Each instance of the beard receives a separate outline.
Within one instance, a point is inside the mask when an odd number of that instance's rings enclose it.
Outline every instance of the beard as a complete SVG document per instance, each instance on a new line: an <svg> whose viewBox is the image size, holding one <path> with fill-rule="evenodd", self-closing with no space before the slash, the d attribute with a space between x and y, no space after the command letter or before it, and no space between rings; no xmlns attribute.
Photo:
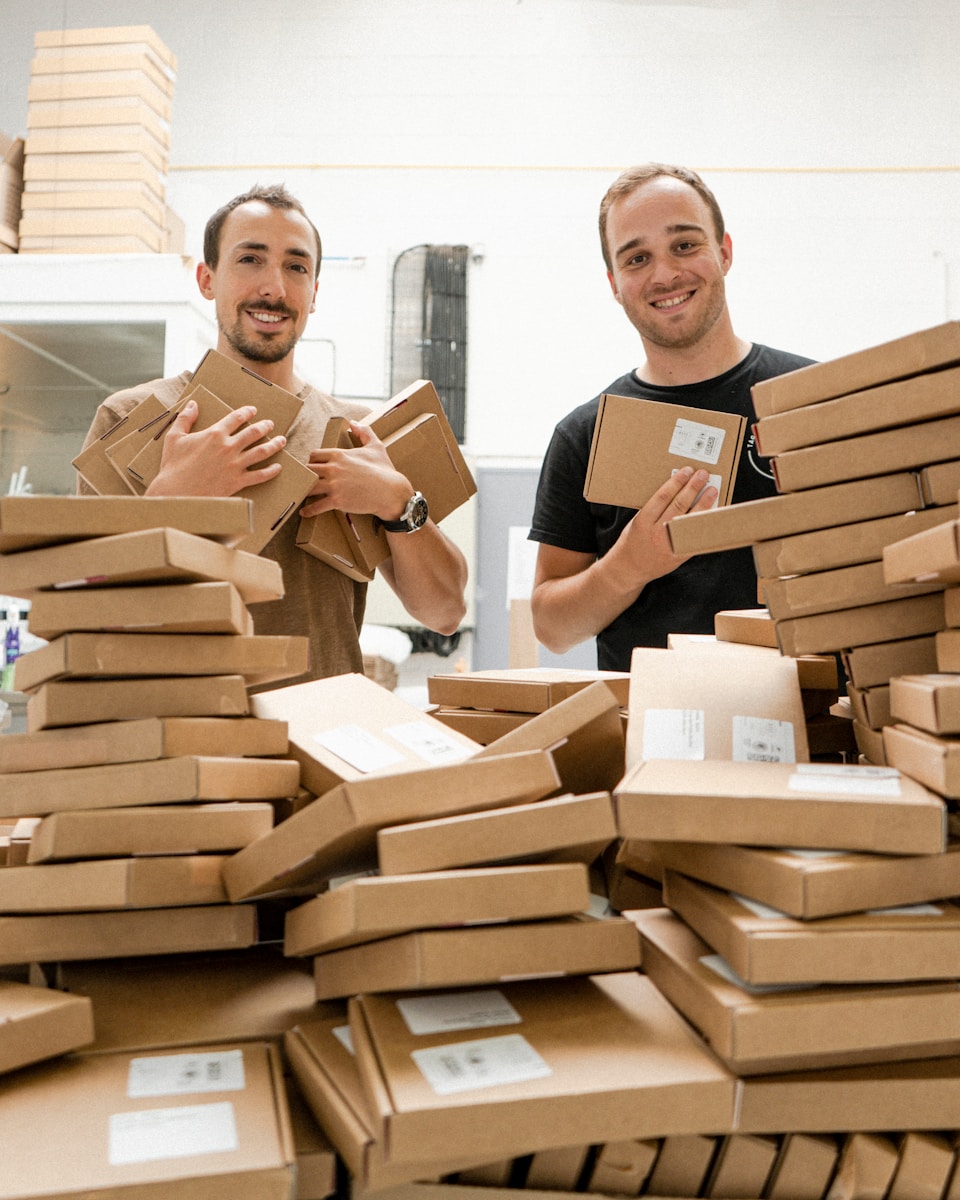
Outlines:
<svg viewBox="0 0 960 1200"><path fill-rule="evenodd" d="M273 363L281 361L293 351L299 338L299 333L294 330L287 335L250 334L243 325L241 312L230 327L222 320L218 322L221 333L232 349L251 361L263 363ZM278 312L288 316L293 316L284 308L272 308L266 305L259 305L258 311Z"/></svg>
<svg viewBox="0 0 960 1200"><path fill-rule="evenodd" d="M628 313L628 318L644 339L662 348L681 350L696 346L713 328L723 313L725 306L725 293L722 283L705 288L702 284L698 291L700 296L706 303L694 324L680 323L672 327L669 322L649 317L645 304L641 310Z"/></svg>

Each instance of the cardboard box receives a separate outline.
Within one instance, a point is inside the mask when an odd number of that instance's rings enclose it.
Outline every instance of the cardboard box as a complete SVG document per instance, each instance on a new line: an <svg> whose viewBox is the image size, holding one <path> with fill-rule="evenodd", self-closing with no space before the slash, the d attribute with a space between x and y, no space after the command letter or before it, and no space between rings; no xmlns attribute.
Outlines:
<svg viewBox="0 0 960 1200"><path fill-rule="evenodd" d="M714 630L717 640L727 642L772 648L777 649L775 629L768 610L764 608L749 610L728 610L717 612L714 617Z"/></svg>
<svg viewBox="0 0 960 1200"><path fill-rule="evenodd" d="M374 866L377 830L407 821L497 807L538 799L555 790L556 772L549 754L538 751L485 760L476 759L451 766L410 769L394 775L373 775L337 785L276 826L270 833L237 853L224 866L224 878L231 900L236 901L267 893L317 892L328 879Z"/></svg>
<svg viewBox="0 0 960 1200"><path fill-rule="evenodd" d="M814 921L797 919L755 901L685 877L669 869L664 874L664 902L725 960L743 983L754 986L780 985L886 983L955 978L960 972L956 965L960 908L946 900L906 908L896 907L822 918Z"/></svg>
<svg viewBox="0 0 960 1200"><path fill-rule="evenodd" d="M824 571L882 559L885 546L956 518L957 514L952 503L940 508L931 508L864 521L757 543L753 546L754 564L759 577L768 578Z"/></svg>
<svg viewBox="0 0 960 1200"><path fill-rule="evenodd" d="M730 654L740 658L742 664L747 662L746 655L751 655L757 659L779 657L779 650L763 646L756 646L743 643L723 641L712 635L684 635L672 634L668 640L670 649L680 653L688 651ZM802 693L812 690L836 690L840 681L836 660L833 655L802 655L792 658L796 665L798 680Z"/></svg>
<svg viewBox="0 0 960 1200"><path fill-rule="evenodd" d="M890 707L892 718L935 734L947 734L960 733L960 676L954 674L933 673L927 674L905 675L890 679ZM938 638L948 636L941 633Z"/></svg>
<svg viewBox="0 0 960 1200"><path fill-rule="evenodd" d="M530 719L532 714L520 712L494 712L472 709L430 707L428 711L432 717L447 727L468 737L479 745L484 746L513 731Z"/></svg>
<svg viewBox="0 0 960 1200"><path fill-rule="evenodd" d="M296 1160L296 1184L295 1200L325 1200L336 1193L338 1166L337 1156L327 1137L303 1099L296 1083L289 1074L284 1074L284 1082Z"/></svg>
<svg viewBox="0 0 960 1200"><path fill-rule="evenodd" d="M821 363L812 364L783 376L757 383L752 390L754 408L759 418L844 395L960 362L960 321L946 323Z"/></svg>
<svg viewBox="0 0 960 1200"><path fill-rule="evenodd" d="M673 518L666 526L674 554L687 555L743 547L754 543L834 526L840 514L843 524L909 512L922 506L917 476L911 472L901 472L895 475L849 481L791 494L774 496L698 513L686 513Z"/></svg>
<svg viewBox="0 0 960 1200"><path fill-rule="evenodd" d="M867 851L896 854L934 854L945 848L945 808L942 800L914 780L891 770L832 764L655 760L640 763L625 776L613 795L621 837L661 841L687 841Z"/></svg>
<svg viewBox="0 0 960 1200"><path fill-rule="evenodd" d="M892 722L890 698L891 692L889 685L879 685L869 689L860 689L848 683L847 696L854 719L869 729L878 730Z"/></svg>
<svg viewBox="0 0 960 1200"><path fill-rule="evenodd" d="M169 89L158 85L142 71L129 70L103 73L64 73L57 76L42 75L31 79L27 89L28 105L57 104L76 105L80 102L110 98L122 102L135 98L149 105L157 115L168 121L173 113Z"/></svg>
<svg viewBox="0 0 960 1200"><path fill-rule="evenodd" d="M647 1187L648 1195L677 1196L698 1196L704 1183L719 1142L717 1138L699 1135L672 1136L663 1140L659 1155Z"/></svg>
<svg viewBox="0 0 960 1200"><path fill-rule="evenodd" d="M80 859L107 859L146 855L189 855L222 853L239 849L267 833L273 827L274 811L269 802L221 802L207 804L139 807L54 813L41 820L31 836L27 861L32 864Z"/></svg>
<svg viewBox="0 0 960 1200"><path fill-rule="evenodd" d="M919 856L811 851L686 842L624 842L620 850L620 860L628 865L654 854L662 866L723 889L745 895L782 912L806 920L901 905L916 905L960 895L960 842L950 840L945 852Z"/></svg>
<svg viewBox="0 0 960 1200"><path fill-rule="evenodd" d="M586 1182L586 1191L610 1195L628 1195L633 1196L641 1194L658 1155L660 1144L656 1139L632 1139L625 1141L609 1142L599 1148Z"/></svg>
<svg viewBox="0 0 960 1200"><path fill-rule="evenodd" d="M0 978L0 1074L17 1070L25 1066L75 1050L92 1042L94 1037L93 1010L90 1000L82 997L67 996L49 989Z"/></svg>
<svg viewBox="0 0 960 1200"><path fill-rule="evenodd" d="M27 704L27 731L32 732L56 726L156 716L245 716L249 711L245 681L240 675L222 676L217 675L124 680L66 681L45 683L32 694Z"/></svg>
<svg viewBox="0 0 960 1200"><path fill-rule="evenodd" d="M449 729L407 701L360 674L348 674L270 690L250 697L255 716L286 721L291 756L301 763L303 785L319 796L343 782L358 781L368 775L461 762L479 753L474 741Z"/></svg>
<svg viewBox="0 0 960 1200"><path fill-rule="evenodd" d="M746 986L700 936L664 908L630 914L641 933L645 972L666 998L695 1026L729 1069L742 1077L864 1063L879 1063L956 1053L958 990L947 981L896 986L875 985L764 990Z"/></svg>
<svg viewBox="0 0 960 1200"><path fill-rule="evenodd" d="M200 855L163 856L18 866L0 871L0 913L25 913L83 912L96 910L151 909L227 903L221 877L223 855Z"/></svg>
<svg viewBox="0 0 960 1200"><path fill-rule="evenodd" d="M954 1170L955 1151L948 1138L935 1134L913 1131L907 1131L899 1142L899 1158L897 1168L888 1193L889 1200L909 1200L916 1196L941 1197Z"/></svg>
<svg viewBox="0 0 960 1200"><path fill-rule="evenodd" d="M832 1137L800 1134L787 1135L781 1142L781 1150L767 1186L768 1200L822 1200L833 1176L839 1156L839 1146Z"/></svg>
<svg viewBox="0 0 960 1200"><path fill-rule="evenodd" d="M433 871L515 861L567 861L592 862L617 836L610 794L603 791L574 796L568 795L523 804L383 828L377 832L377 856L381 873L387 875L421 871Z"/></svg>
<svg viewBox="0 0 960 1200"><path fill-rule="evenodd" d="M890 1138L866 1133L853 1133L846 1136L840 1154L835 1182L831 1186L838 1194L887 1196L897 1168L897 1148Z"/></svg>
<svg viewBox="0 0 960 1200"><path fill-rule="evenodd" d="M82 450L72 461L72 465L83 480L98 494L97 499L112 496L131 498L134 494L132 481L115 469L110 453L134 431L158 426L166 421L168 408L156 395L150 394L125 416L108 429L94 442Z"/></svg>
<svg viewBox="0 0 960 1200"><path fill-rule="evenodd" d="M601 395L585 480L584 496L589 502L638 509L680 468L707 469L710 484L718 488L718 505L729 504L733 492L747 421L738 414L703 410L675 404L606 394Z"/></svg>
<svg viewBox="0 0 960 1200"><path fill-rule="evenodd" d="M187 953L216 950L233 950L254 945L257 941L256 912L254 906L220 905L173 908L12 916L0 918L0 964L56 963L60 961Z"/></svg>
<svg viewBox="0 0 960 1200"><path fill-rule="evenodd" d="M769 610L775 622L819 613L832 612L942 591L938 583L893 584L886 580L883 562L873 561L834 569L764 581L762 590Z"/></svg>
<svg viewBox="0 0 960 1200"><path fill-rule="evenodd" d="M844 650L841 657L846 675L850 682L856 686L866 688L890 682L891 677L902 674L926 674L937 670L936 635L894 640L854 647Z"/></svg>
<svg viewBox="0 0 960 1200"><path fill-rule="evenodd" d="M21 210L21 199L24 183L23 179L25 142L20 138L11 139L0 132L0 252L16 252L19 244L18 230Z"/></svg>
<svg viewBox="0 0 960 1200"><path fill-rule="evenodd" d="M581 863L509 866L370 877L349 880L288 911L285 919L284 953L290 956L315 955L421 929L553 918L586 911L590 904L587 870Z"/></svg>
<svg viewBox="0 0 960 1200"><path fill-rule="evenodd" d="M91 539L0 556L0 582L8 594L22 596L40 589L144 583L220 581L234 584L246 603L280 599L284 595L279 563L175 529L163 528Z"/></svg>
<svg viewBox="0 0 960 1200"><path fill-rule="evenodd" d="M790 492L834 484L847 480L884 475L920 467L950 458L960 427L960 417L952 416L895 429L853 437L783 453L770 460L779 492Z"/></svg>
<svg viewBox="0 0 960 1200"><path fill-rule="evenodd" d="M884 747L888 763L902 771L942 796L952 799L960 799L960 739L936 736L902 723L884 726Z"/></svg>
<svg viewBox="0 0 960 1200"><path fill-rule="evenodd" d="M726 1136L721 1140L703 1193L705 1197L761 1196L778 1151L778 1144L775 1138L736 1134Z"/></svg>
<svg viewBox="0 0 960 1200"><path fill-rule="evenodd" d="M508 984L472 996L468 1015L458 993L429 999L435 1011L411 1032L400 1010L420 1016L422 998L364 994L349 1001L349 1016L361 1079L389 1160L399 1163L435 1156L452 1145L490 1160L535 1150L730 1127L733 1082L649 982L634 972L593 979L576 978ZM433 1064L443 1057L447 1063L470 1063L456 1081L436 1073ZM508 1073L505 1055L513 1045L521 1053ZM583 1104L585 1088L590 1091L590 1104Z"/></svg>
<svg viewBox="0 0 960 1200"><path fill-rule="evenodd" d="M37 816L72 810L177 803L199 800L223 800L283 798L296 793L298 782L297 764L287 760L186 756L142 762L0 774L0 816Z"/></svg>
<svg viewBox="0 0 960 1200"><path fill-rule="evenodd" d="M932 528L889 545L883 551L884 576L889 584L902 584L918 581L943 585L960 582L960 521L946 521Z"/></svg>
<svg viewBox="0 0 960 1200"><path fill-rule="evenodd" d="M313 961L317 999L345 998L360 993L388 992L488 984L522 977L591 976L607 972L627 971L640 966L639 940L632 924L619 916L600 919L585 915L554 920L471 926L462 928L419 930L318 955Z"/></svg>
<svg viewBox="0 0 960 1200"><path fill-rule="evenodd" d="M285 722L273 719L232 717L228 718L187 717L162 719L164 756L200 756L230 758L264 758L286 756L288 751L287 728ZM271 799L286 798L271 794ZM294 779L291 770L288 779Z"/></svg>
<svg viewBox="0 0 960 1200"><path fill-rule="evenodd" d="M750 688L730 689L732 657L694 650L677 651L636 646L631 657L630 713L626 749L627 771L644 759L723 759L741 763L808 761L805 720L795 662L777 655L744 657L742 669L749 671Z"/></svg>
<svg viewBox="0 0 960 1200"><path fill-rule="evenodd" d="M852 723L856 750L862 762L871 765L888 765L883 744L882 729L872 729L855 720Z"/></svg>
<svg viewBox="0 0 960 1200"><path fill-rule="evenodd" d="M228 1194L240 1200L287 1200L295 1187L295 1161L278 1052L265 1043L205 1047L183 1054L130 1055L125 1053L74 1058L67 1064L41 1068L0 1085L0 1129L5 1147L5 1176L8 1181L0 1195L11 1197L25 1194L25 1189L54 1198L161 1194L166 1197L199 1200ZM36 1136L20 1137L24 1119ZM69 1183L63 1174L63 1162L70 1162Z"/></svg>
<svg viewBox="0 0 960 1200"><path fill-rule="evenodd" d="M898 641L936 633L945 627L942 593L927 594L788 619L776 622L781 652L786 655L818 654L843 651L884 641Z"/></svg>
<svg viewBox="0 0 960 1200"><path fill-rule="evenodd" d="M559 668L511 668L481 671L432 675L427 678L428 698L431 703L452 707L487 710L502 710L532 714L541 713L597 682L605 682L614 693L619 704L625 707L629 699L630 672L575 670Z"/></svg>
<svg viewBox="0 0 960 1200"><path fill-rule="evenodd" d="M241 675L249 686L301 675L308 668L309 644L306 637L109 632L70 632L35 650L22 655L16 662L14 680L18 691L29 692L50 681L69 680L218 675Z"/></svg>
<svg viewBox="0 0 960 1200"><path fill-rule="evenodd" d="M918 476L923 503L930 506L949 505L955 502L960 485L960 460L954 460L932 464L921 469Z"/></svg>

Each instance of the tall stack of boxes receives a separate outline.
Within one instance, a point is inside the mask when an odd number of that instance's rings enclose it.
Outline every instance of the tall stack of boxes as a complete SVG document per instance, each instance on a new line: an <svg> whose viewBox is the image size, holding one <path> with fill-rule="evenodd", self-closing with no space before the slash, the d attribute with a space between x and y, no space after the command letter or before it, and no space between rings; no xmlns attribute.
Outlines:
<svg viewBox="0 0 960 1200"><path fill-rule="evenodd" d="M19 244L19 227L23 186L24 143L21 138L11 139L0 131L0 253L15 253Z"/></svg>
<svg viewBox="0 0 960 1200"><path fill-rule="evenodd" d="M23 253L183 253L182 228L166 204L171 108L176 70L176 58L149 26L55 30L36 34L29 89L19 250Z"/></svg>

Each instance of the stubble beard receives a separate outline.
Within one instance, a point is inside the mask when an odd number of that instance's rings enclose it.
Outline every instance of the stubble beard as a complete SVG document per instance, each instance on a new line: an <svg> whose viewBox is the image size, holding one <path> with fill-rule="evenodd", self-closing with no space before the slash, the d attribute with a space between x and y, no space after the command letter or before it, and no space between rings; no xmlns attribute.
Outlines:
<svg viewBox="0 0 960 1200"><path fill-rule="evenodd" d="M725 292L722 286L711 290L707 306L693 326L680 325L674 330L668 324L647 318L645 309L634 315L631 321L644 340L664 349L684 350L696 346L705 338L718 322L725 308Z"/></svg>
<svg viewBox="0 0 960 1200"><path fill-rule="evenodd" d="M247 335L242 326L242 314L240 314L232 326L228 326L224 321L219 322L219 328L224 338L234 351L251 361L270 364L281 361L293 352L300 335L296 333L282 337L277 335L258 338Z"/></svg>

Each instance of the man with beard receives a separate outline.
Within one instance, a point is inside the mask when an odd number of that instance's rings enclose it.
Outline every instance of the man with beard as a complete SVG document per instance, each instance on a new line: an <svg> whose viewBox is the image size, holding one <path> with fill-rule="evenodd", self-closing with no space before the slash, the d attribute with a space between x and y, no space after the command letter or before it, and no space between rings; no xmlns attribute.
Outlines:
<svg viewBox="0 0 960 1200"><path fill-rule="evenodd" d="M712 633L715 612L757 606L756 580L750 548L684 559L671 553L665 524L678 514L712 508L717 496L705 470L681 470L667 480L639 511L587 502L582 495L600 396L572 411L556 427L542 467L529 539L540 543L531 603L537 639L557 654L596 636L600 669L629 670L633 646L665 646L670 632ZM739 414L755 420L750 389L758 381L800 368L812 360L747 342L735 334L725 298L725 277L732 261L732 244L715 197L696 173L682 167L652 163L628 169L611 185L600 207L600 239L611 290L641 338L646 361L602 390L606 393ZM776 493L772 474L758 459L752 434L745 442L733 498L738 503Z"/></svg>
<svg viewBox="0 0 960 1200"><path fill-rule="evenodd" d="M320 236L299 202L282 187L256 188L229 201L209 219L204 235L204 259L195 272L201 295L214 302L219 333L217 351L305 401L300 414L286 436L270 436L273 422L256 419L253 407L240 407L209 428L193 432L198 406L189 400L166 434L160 471L145 492L151 496L227 496L276 476L281 465L258 466L283 448L310 467L318 481L299 512L306 517L334 509L375 515L385 522L391 555L379 568L414 620L444 635L454 633L465 612L466 563L460 551L413 502L415 488L393 466L382 443L368 426L355 423L369 411L364 406L337 401L297 377L293 351L314 308L321 258ZM279 562L283 572L285 599L251 607L257 633L305 636L310 641L311 670L290 683L363 670L359 639L367 585L353 580L295 546L297 520L289 519L261 552ZM191 377L185 372L173 378L152 381L110 396L100 406L83 445L90 445L152 393L171 408ZM346 416L361 445L351 449L319 449L326 424L332 416ZM81 478L80 492L92 491Z"/></svg>

